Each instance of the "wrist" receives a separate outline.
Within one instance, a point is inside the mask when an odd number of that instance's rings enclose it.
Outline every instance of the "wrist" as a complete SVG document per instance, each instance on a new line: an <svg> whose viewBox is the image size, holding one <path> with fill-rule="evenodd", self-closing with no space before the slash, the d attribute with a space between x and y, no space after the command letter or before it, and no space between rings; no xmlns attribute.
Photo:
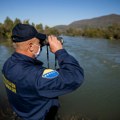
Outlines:
<svg viewBox="0 0 120 120"><path fill-rule="evenodd" d="M55 55L57 59L59 64L64 61L64 60L68 55L67 51L65 49L61 49L57 51L56 50Z"/></svg>
<svg viewBox="0 0 120 120"><path fill-rule="evenodd" d="M64 51L64 49L60 49L56 51L55 54L56 55L58 55L62 52L60 51Z"/></svg>

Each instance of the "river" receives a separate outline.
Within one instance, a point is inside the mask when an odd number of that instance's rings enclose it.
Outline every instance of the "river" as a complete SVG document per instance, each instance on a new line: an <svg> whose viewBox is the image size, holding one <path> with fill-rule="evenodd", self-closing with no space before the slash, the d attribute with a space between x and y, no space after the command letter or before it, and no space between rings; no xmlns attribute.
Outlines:
<svg viewBox="0 0 120 120"><path fill-rule="evenodd" d="M74 115L79 116L84 116L90 119L91 120L120 120L120 41L112 41L104 39L87 38L81 37L70 37L64 36L64 48L79 61L80 65L84 68L85 76L85 80L81 87L72 93L62 96L60 98L61 107L59 113L62 116L69 116ZM5 89L3 85L1 71L0 73L0 106L1 112L3 108L4 109L2 113L4 116L3 112L7 113L9 111L4 107L9 107L7 100ZM4 43L0 43L0 71L2 68L3 64L8 57L12 54L13 50L9 45L9 47ZM46 53L46 48L44 47L38 59L45 62L44 66L48 67L47 66ZM54 55L50 53L50 67L54 69Z"/></svg>

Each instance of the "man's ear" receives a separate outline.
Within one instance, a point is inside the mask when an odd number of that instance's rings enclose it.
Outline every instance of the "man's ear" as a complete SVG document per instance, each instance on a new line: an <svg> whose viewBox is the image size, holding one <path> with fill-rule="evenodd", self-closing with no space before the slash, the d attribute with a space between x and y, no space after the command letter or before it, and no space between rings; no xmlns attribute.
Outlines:
<svg viewBox="0 0 120 120"><path fill-rule="evenodd" d="M33 52L34 48L33 50L33 43L29 43L29 47L28 48L30 52Z"/></svg>

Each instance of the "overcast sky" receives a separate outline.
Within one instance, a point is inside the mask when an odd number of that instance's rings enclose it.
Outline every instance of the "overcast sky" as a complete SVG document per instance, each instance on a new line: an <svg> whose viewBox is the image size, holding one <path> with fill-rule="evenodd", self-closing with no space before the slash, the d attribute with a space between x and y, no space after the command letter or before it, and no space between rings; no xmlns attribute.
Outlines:
<svg viewBox="0 0 120 120"><path fill-rule="evenodd" d="M2 24L7 16L11 18L13 20L16 18L18 18L22 20L22 21L25 20L29 19L30 23L34 22L35 24L42 23L43 25L47 25L51 27L57 25L65 25L69 24L74 21L78 20L87 19L100 16L111 14L119 14L120 16L120 0L0 0L0 21Z"/></svg>

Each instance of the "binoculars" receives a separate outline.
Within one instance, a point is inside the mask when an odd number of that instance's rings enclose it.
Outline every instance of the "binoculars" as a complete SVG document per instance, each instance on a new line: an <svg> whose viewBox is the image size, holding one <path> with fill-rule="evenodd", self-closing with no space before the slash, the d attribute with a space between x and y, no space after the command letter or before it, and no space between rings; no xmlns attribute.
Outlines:
<svg viewBox="0 0 120 120"><path fill-rule="evenodd" d="M42 39L41 43L40 43L42 47L46 45L49 46L48 37L47 35L46 38L47 39ZM57 37L57 41L58 39L61 43L62 45L64 41L62 37Z"/></svg>

